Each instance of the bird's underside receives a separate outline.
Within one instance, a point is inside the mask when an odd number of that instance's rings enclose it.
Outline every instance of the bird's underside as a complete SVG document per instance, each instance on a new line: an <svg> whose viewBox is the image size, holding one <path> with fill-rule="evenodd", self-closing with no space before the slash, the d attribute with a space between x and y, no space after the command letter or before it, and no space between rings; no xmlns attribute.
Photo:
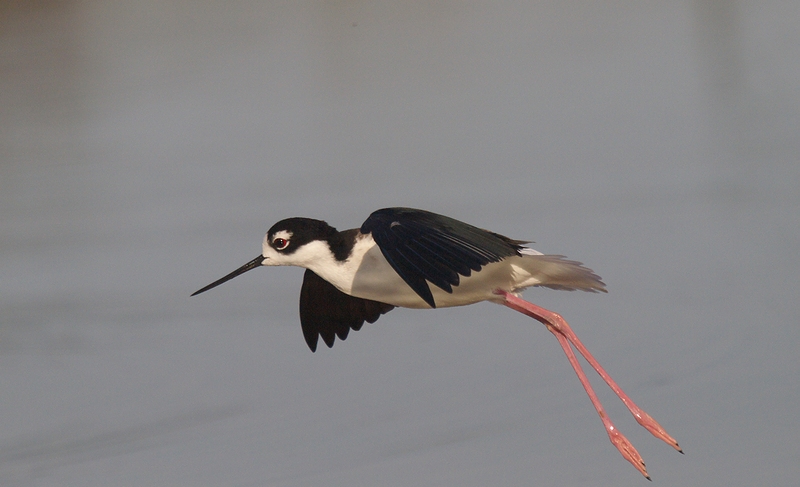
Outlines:
<svg viewBox="0 0 800 487"><path fill-rule="evenodd" d="M398 276L394 279L372 279L368 276L362 279L357 276L351 295L341 291L311 270L306 269L300 299L300 317L305 339L311 349L315 350L319 335L328 346L332 347L336 335L343 341L347 336L350 329L359 330L364 322L373 323L383 314L398 306L412 308L432 308L429 304L416 293ZM592 271L578 263L556 255L525 255L507 258L500 262L487 264L484 268L467 276L460 275L459 284L448 291L435 286L430 286L429 293L436 307L462 306L483 301L502 302L495 291L502 290L514 293L531 286L539 286L562 290L581 290L591 292L605 292L604 285ZM381 274L380 267L372 267L374 273ZM495 286L487 286L486 282L493 282Z"/></svg>

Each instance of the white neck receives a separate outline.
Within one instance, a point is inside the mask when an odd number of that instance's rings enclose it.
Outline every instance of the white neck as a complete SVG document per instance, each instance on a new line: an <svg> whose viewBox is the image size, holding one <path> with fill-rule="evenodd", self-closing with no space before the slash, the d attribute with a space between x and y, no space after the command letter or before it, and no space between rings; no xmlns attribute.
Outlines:
<svg viewBox="0 0 800 487"><path fill-rule="evenodd" d="M351 294L355 274L361 265L364 255L376 245L370 234L364 235L359 234L351 253L345 261L340 261L335 258L327 242L323 241L314 241L304 245L291 255L272 258L265 260L265 265L291 265L310 269L322 278L347 294Z"/></svg>

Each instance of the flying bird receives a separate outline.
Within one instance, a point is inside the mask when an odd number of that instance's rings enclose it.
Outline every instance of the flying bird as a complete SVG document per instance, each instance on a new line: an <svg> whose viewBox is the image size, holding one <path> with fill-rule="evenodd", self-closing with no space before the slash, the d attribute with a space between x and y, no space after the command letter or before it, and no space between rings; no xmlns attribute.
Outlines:
<svg viewBox="0 0 800 487"><path fill-rule="evenodd" d="M572 346L584 357L628 408L640 425L682 453L678 443L649 415L635 404L593 357L561 316L520 298L519 293L527 287L538 286L561 290L580 290L590 292L606 292L605 284L592 270L561 255L545 255L525 245L529 242L509 238L439 214L411 208L387 208L374 211L360 228L338 231L324 221L298 217L281 220L271 227L264 238L260 255L240 268L192 294L198 295L259 266L298 266L306 269L300 295L300 320L305 341L314 352L320 336L327 347L332 347L336 337L345 340L351 329L359 330L365 322L373 323L382 315L397 307L427 309L467 305L483 301L498 303L538 320L556 337L600 417L612 443L631 464L649 480L642 457L608 417L574 353Z"/></svg>

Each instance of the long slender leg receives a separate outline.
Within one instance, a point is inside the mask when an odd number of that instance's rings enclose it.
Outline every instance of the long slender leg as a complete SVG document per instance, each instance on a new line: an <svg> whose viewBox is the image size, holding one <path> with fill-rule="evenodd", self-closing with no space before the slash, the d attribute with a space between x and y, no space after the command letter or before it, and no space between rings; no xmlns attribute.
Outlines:
<svg viewBox="0 0 800 487"><path fill-rule="evenodd" d="M584 388L598 413L612 443L620 452L624 458L628 461L649 480L651 480L646 470L644 461L641 456L626 437L616 428L606 413L600 401L589 382L578 360L573 351L567 338L548 324L544 324L558 340Z"/></svg>
<svg viewBox="0 0 800 487"><path fill-rule="evenodd" d="M503 297L502 304L531 317L542 323L557 337L594 405L602 419L606 417L605 412L596 396L589 385L588 380L579 365L569 344L574 345L577 349L617 395L631 412L638 423L644 427L654 435L672 446L679 452L683 453L675 439L670 436L652 417L636 405L602 367L581 342L563 318L558 314L540 307L502 290L497 290L495 293ZM629 456L620 446L612 435L612 431L616 431L612 424L604 420L610 439L623 455L627 459L638 468L635 456Z"/></svg>
<svg viewBox="0 0 800 487"><path fill-rule="evenodd" d="M627 407L638 423L644 427L654 435L682 453L681 449L675 439L668 434L650 415L636 405L633 401L610 376L582 343L566 321L558 314L524 300L512 294L502 291L498 291L499 295L503 296L505 305L534 318L546 325L548 329L553 328L573 344L578 351L597 372Z"/></svg>

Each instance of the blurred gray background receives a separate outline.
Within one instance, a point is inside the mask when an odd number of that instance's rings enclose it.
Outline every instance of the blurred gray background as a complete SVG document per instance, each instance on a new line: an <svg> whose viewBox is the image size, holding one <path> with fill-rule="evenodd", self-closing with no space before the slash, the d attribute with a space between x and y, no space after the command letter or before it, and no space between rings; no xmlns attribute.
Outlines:
<svg viewBox="0 0 800 487"><path fill-rule="evenodd" d="M530 289L524 297L561 313L625 390L676 437L687 453L683 457L642 430L594 373L590 376L616 424L641 452L657 486L795 485L800 475L800 298L800 156L800 1L754 1L614 2L2 2L0 13L0 485L324 486L642 486L648 484L615 450L556 341L539 323L494 304L430 311L396 310L339 343L311 354L303 341L296 307L303 271L292 267L257 270L197 298L188 294L259 255L262 236L275 221L291 216L318 217L341 229L359 226L373 209L409 205L435 211L520 239L536 240L535 249L581 260L605 278L608 296Z"/></svg>

